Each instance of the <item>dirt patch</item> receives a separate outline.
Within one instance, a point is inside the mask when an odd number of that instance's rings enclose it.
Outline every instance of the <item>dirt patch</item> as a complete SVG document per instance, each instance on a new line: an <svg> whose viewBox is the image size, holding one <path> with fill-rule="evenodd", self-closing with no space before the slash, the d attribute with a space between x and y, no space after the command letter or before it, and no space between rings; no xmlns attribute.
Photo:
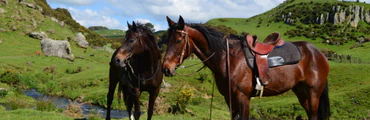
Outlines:
<svg viewBox="0 0 370 120"><path fill-rule="evenodd" d="M167 113L169 108L172 107L167 103L166 102L166 98L161 97L157 97L154 107L154 114L160 114ZM145 106L145 108L148 108L148 104L149 104L147 101L143 103L143 106Z"/></svg>

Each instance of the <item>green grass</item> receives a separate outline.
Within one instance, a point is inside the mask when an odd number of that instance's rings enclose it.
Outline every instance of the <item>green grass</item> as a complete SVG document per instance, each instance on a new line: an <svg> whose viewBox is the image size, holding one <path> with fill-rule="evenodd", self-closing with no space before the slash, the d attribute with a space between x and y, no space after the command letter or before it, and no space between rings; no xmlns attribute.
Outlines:
<svg viewBox="0 0 370 120"><path fill-rule="evenodd" d="M109 37L110 36L124 36L125 34L126 33L122 30L113 29L110 29L106 30L96 30L94 31L100 35Z"/></svg>

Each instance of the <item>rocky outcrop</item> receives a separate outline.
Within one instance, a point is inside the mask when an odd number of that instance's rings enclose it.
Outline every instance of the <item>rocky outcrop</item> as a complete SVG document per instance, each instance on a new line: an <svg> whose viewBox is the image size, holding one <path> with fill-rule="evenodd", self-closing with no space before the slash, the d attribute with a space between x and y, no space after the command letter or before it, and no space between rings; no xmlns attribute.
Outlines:
<svg viewBox="0 0 370 120"><path fill-rule="evenodd" d="M87 48L89 45L89 44L86 40L85 36L81 33L79 32L76 36L74 40L77 42L79 46L83 48Z"/></svg>
<svg viewBox="0 0 370 120"><path fill-rule="evenodd" d="M47 38L48 38L48 37L45 32L31 32L29 35L30 37L41 40Z"/></svg>
<svg viewBox="0 0 370 120"><path fill-rule="evenodd" d="M290 17L292 17L292 13L290 11L288 15L282 15L283 20L284 18L284 23L291 25L294 24L294 20Z"/></svg>
<svg viewBox="0 0 370 120"><path fill-rule="evenodd" d="M73 54L71 49L70 44L67 40L54 40L47 38L41 40L41 48L43 52L46 56L55 56L67 59L71 61L73 61L75 58Z"/></svg>
<svg viewBox="0 0 370 120"><path fill-rule="evenodd" d="M368 10L367 9L364 13L364 18L363 19L365 22L370 24L370 11Z"/></svg>
<svg viewBox="0 0 370 120"><path fill-rule="evenodd" d="M316 16L310 20L305 20L321 25L327 23L340 24L350 25L352 27L357 27L359 22L362 20L367 23L370 24L370 10L365 8L364 6L354 5L350 5L347 7L342 6L338 5L333 5L329 11L321 11L322 13L313 12L312 16ZM298 16L292 16L291 12L287 13L289 14L285 14L281 15L281 17L284 21L284 23L289 24L290 24L294 23L293 19L301 19L299 18L295 18Z"/></svg>
<svg viewBox="0 0 370 120"><path fill-rule="evenodd" d="M353 27L357 27L358 26L358 22L361 20L365 21L366 23L370 23L370 15L369 10L365 10L363 6L354 5L350 5L348 8L348 10L345 8L341 8L341 6L333 6L333 12L332 10L333 19L331 22L335 24L340 24L344 23L345 24L349 24Z"/></svg>

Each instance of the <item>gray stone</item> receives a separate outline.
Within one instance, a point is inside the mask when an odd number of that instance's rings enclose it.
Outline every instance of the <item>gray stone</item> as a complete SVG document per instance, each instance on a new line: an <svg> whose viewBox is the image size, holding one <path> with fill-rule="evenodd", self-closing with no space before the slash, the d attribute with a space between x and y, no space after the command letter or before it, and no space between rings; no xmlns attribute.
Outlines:
<svg viewBox="0 0 370 120"><path fill-rule="evenodd" d="M6 32L6 30L4 28L0 28L0 32Z"/></svg>
<svg viewBox="0 0 370 120"><path fill-rule="evenodd" d="M6 0L0 0L0 5L3 4L8 4L8 1Z"/></svg>
<svg viewBox="0 0 370 120"><path fill-rule="evenodd" d="M73 61L75 58L73 54L71 49L70 44L67 40L54 40L47 38L41 40L41 48L43 52L46 56L55 56L67 59L71 61Z"/></svg>
<svg viewBox="0 0 370 120"><path fill-rule="evenodd" d="M64 21L60 21L57 19L53 17L51 17L51 20L59 24L60 26L64 27L64 23L65 25Z"/></svg>
<svg viewBox="0 0 370 120"><path fill-rule="evenodd" d="M360 8L357 4L355 7L354 5L353 12L353 19L350 24L351 24L352 27L357 27L358 25L359 20L360 22Z"/></svg>
<svg viewBox="0 0 370 120"><path fill-rule="evenodd" d="M31 32L29 35L30 37L41 40L47 38L48 38L48 37L45 32Z"/></svg>
<svg viewBox="0 0 370 120"><path fill-rule="evenodd" d="M28 3L28 2L23 1L21 2L20 3L25 5L30 8L35 9L37 8L35 4Z"/></svg>
<svg viewBox="0 0 370 120"><path fill-rule="evenodd" d="M79 46L83 48L87 48L89 45L89 44L86 40L86 38L83 34L79 32L76 36L75 39L75 40L78 44Z"/></svg>
<svg viewBox="0 0 370 120"><path fill-rule="evenodd" d="M7 13L5 12L7 11L2 8L0 8L0 14L5 13Z"/></svg>
<svg viewBox="0 0 370 120"><path fill-rule="evenodd" d="M324 14L321 14L320 16L320 20L319 24L321 25L325 23L326 21L324 17Z"/></svg>
<svg viewBox="0 0 370 120"><path fill-rule="evenodd" d="M370 24L370 11L369 10L365 10L367 11L363 14L365 14L364 17L364 21L369 24Z"/></svg>

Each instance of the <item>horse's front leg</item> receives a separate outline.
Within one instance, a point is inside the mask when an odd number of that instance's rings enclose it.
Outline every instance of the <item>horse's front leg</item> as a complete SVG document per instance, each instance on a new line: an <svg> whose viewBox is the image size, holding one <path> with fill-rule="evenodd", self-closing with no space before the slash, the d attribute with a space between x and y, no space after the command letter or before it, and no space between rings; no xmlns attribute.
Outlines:
<svg viewBox="0 0 370 120"><path fill-rule="evenodd" d="M235 102L231 103L233 105L231 108L230 103L229 101L230 101L228 94L227 96L224 96L224 98L228 106L229 110L230 113L230 109L232 109L231 112L231 116L232 120L237 120L238 119L239 111L238 106Z"/></svg>
<svg viewBox="0 0 370 120"><path fill-rule="evenodd" d="M147 115L148 113L148 118L146 119L151 120L153 113L153 111L156 99L159 93L160 87L159 85L155 91L151 92L150 91L150 95L149 98L150 96L149 101L148 112Z"/></svg>
<svg viewBox="0 0 370 120"><path fill-rule="evenodd" d="M132 89L130 88L124 88L124 100L125 104L128 114L129 120L132 120L133 119L132 114L133 102L134 104L133 100L135 100L132 98L136 97L130 92L129 93L129 89Z"/></svg>
<svg viewBox="0 0 370 120"><path fill-rule="evenodd" d="M112 75L112 73L110 73L109 88L109 90L107 96L107 111L106 120L110 120L110 115L111 107L115 91L116 86L120 78L118 77L116 76L118 75Z"/></svg>
<svg viewBox="0 0 370 120"><path fill-rule="evenodd" d="M134 114L134 116L135 120L139 120L141 112L140 109L140 97L141 93L139 89L138 88L134 88L133 90L135 94L133 97L135 98L133 98L135 111Z"/></svg>

